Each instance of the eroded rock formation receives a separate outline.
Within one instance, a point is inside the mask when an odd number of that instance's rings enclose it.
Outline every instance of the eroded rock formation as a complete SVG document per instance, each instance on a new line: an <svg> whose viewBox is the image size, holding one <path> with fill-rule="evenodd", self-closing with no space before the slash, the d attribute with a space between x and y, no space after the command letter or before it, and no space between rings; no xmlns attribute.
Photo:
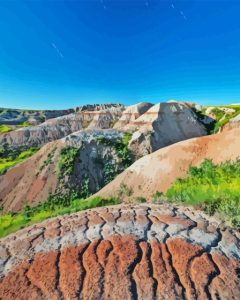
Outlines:
<svg viewBox="0 0 240 300"><path fill-rule="evenodd" d="M177 143L154 152L154 153L147 155L133 163L133 164L122 173L116 177L113 181L98 192L98 195L105 197L111 195L115 195L123 183L127 185L132 192L130 198L134 199L139 196L142 196L150 200L153 194L157 191L165 192L177 178L183 178L187 175L190 165L199 165L206 159L210 159L217 164L231 160L234 161L240 157L240 142L239 138L240 132L240 128L236 128L234 129L217 134L191 139Z"/></svg>
<svg viewBox="0 0 240 300"><path fill-rule="evenodd" d="M79 111L55 118L50 119L39 125L21 128L4 134L0 135L0 144L7 151L19 148L27 148L35 146L40 146L52 141L62 138L70 134L86 128L108 129L112 127L116 121L120 118L122 114L123 106L119 105L120 106L115 105L113 106L109 105L97 106L90 105L80 109L79 107Z"/></svg>
<svg viewBox="0 0 240 300"><path fill-rule="evenodd" d="M8 170L4 175L0 176L0 205L4 212L21 210L25 204L33 206L46 200L49 194L55 194L56 193L65 194L67 189L72 191L79 191L85 180L88 180L88 188L90 193L95 193L113 178L111 176L118 174L124 170L123 162L115 148L113 146L102 143L98 138L104 138L113 142L119 140L123 137L123 133L115 130L104 130L98 129L92 130L91 129L79 131L64 138L44 145L37 153L22 163ZM59 162L61 155L61 151L68 147L73 147L80 150L72 164L72 173L67 175L59 173Z"/></svg>
<svg viewBox="0 0 240 300"><path fill-rule="evenodd" d="M207 134L207 131L205 127L200 121L190 106L183 102L164 102L153 106L138 118L132 122L125 126L125 130L130 130L134 131L132 139L130 142L130 147L137 157L140 157L153 152L159 149L177 142L195 137L203 136Z"/></svg>
<svg viewBox="0 0 240 300"><path fill-rule="evenodd" d="M0 298L5 300L18 299L139 299L239 299L240 295L239 269L240 265L239 233L227 228L222 228L218 220L208 217L204 213L185 208L175 207L168 205L142 205L133 207L127 206L120 206L95 209L51 219L37 225L27 228L0 240Z"/></svg>

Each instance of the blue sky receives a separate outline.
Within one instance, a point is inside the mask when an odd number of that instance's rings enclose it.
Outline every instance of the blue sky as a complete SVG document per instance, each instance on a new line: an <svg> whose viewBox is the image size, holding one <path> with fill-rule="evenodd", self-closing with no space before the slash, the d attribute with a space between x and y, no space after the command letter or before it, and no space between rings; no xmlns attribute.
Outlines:
<svg viewBox="0 0 240 300"><path fill-rule="evenodd" d="M88 103L118 102L131 104L142 101L158 102L173 99L195 101L205 104L218 104L240 102L240 1L174 1L148 0L116 1L112 0L86 1L6 1L0 0L0 107L61 109Z"/></svg>

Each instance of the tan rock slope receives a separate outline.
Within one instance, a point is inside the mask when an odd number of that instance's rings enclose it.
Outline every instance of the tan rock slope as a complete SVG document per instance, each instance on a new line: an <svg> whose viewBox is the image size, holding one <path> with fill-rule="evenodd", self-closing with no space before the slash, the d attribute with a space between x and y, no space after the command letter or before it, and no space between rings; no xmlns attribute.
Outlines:
<svg viewBox="0 0 240 300"><path fill-rule="evenodd" d="M129 125L128 124L133 122L137 119L143 114L149 110L149 109L154 105L150 103L140 102L140 103L127 107L127 109L123 111L123 113L121 117L118 121L114 126L114 128L121 129L123 129L125 125Z"/></svg>
<svg viewBox="0 0 240 300"><path fill-rule="evenodd" d="M131 196L133 198L141 196L151 199L153 194L157 191L161 191L165 192L176 179L185 177L190 165L199 165L205 158L212 159L214 163L220 163L229 160L235 160L240 157L240 142L239 138L240 132L240 127L229 131L225 131L214 135L195 138L177 143L159 150L138 160L112 181L96 194L103 196L116 195L121 188L121 184L126 184L133 192Z"/></svg>
<svg viewBox="0 0 240 300"><path fill-rule="evenodd" d="M240 128L240 114L235 117L229 120L229 121L223 128L223 130L230 130L236 128Z"/></svg>
<svg viewBox="0 0 240 300"><path fill-rule="evenodd" d="M116 300L131 299L240 299L240 285L239 276L240 264L239 233L227 228L221 229L221 225L218 220L208 217L203 213L186 208L174 207L167 205L127 206L110 207L95 209L51 219L40 224L27 228L0 240L0 299L6 300L47 299L112 299Z"/></svg>
<svg viewBox="0 0 240 300"><path fill-rule="evenodd" d="M182 102L169 102L165 102L157 104L153 106L138 118L125 126L125 130L131 130L135 132L130 143L130 147L137 157L140 157L153 152L159 149L177 142L191 138L206 135L207 131L204 125L199 120L193 110L188 103Z"/></svg>

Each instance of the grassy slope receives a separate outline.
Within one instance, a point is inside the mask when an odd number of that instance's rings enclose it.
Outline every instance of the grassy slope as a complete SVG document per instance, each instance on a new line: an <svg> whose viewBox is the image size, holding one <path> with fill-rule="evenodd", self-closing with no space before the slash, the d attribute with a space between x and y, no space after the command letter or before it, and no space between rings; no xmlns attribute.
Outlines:
<svg viewBox="0 0 240 300"><path fill-rule="evenodd" d="M81 199L76 199L70 202L68 206L52 204L48 201L33 208L27 207L21 212L14 214L7 214L0 216L0 238L32 224L40 222L51 217L62 215L67 213L71 213L91 208L104 206L118 204L119 200L116 198L105 198L96 197L85 200Z"/></svg>
<svg viewBox="0 0 240 300"><path fill-rule="evenodd" d="M3 124L4 125L0 125L0 135L2 133L6 133L12 130L10 126Z"/></svg>
<svg viewBox="0 0 240 300"><path fill-rule="evenodd" d="M0 175L4 174L6 171L6 170L15 165L21 162L34 154L40 148L31 148L31 149L21 152L20 154L16 156L12 156L5 158L0 158Z"/></svg>
<svg viewBox="0 0 240 300"><path fill-rule="evenodd" d="M14 125L10 126L6 124L4 124L0 125L0 134L6 133L19 128L27 127L32 126L26 121L18 125Z"/></svg>
<svg viewBox="0 0 240 300"><path fill-rule="evenodd" d="M190 167L188 177L184 179L177 179L167 192L166 195L169 201L174 202L179 202L203 208L207 213L212 214L216 212L220 214L225 220L229 220L234 227L240 228L240 159L236 163L228 162L218 165L214 165L210 160L206 160L198 167Z"/></svg>

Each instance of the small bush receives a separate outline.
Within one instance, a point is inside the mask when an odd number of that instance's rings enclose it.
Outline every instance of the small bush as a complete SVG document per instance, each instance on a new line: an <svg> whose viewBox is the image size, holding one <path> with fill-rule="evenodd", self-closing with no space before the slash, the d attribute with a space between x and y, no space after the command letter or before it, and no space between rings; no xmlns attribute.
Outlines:
<svg viewBox="0 0 240 300"><path fill-rule="evenodd" d="M144 203L147 202L146 198L142 197L143 196L140 196L136 197L136 202L140 204L140 203Z"/></svg>
<svg viewBox="0 0 240 300"><path fill-rule="evenodd" d="M126 184L122 183L120 185L120 189L118 191L118 197L120 197L120 198L125 196L129 196L128 197L132 195L133 192L131 187L130 189Z"/></svg>
<svg viewBox="0 0 240 300"><path fill-rule="evenodd" d="M152 195L152 199L153 203L157 203L161 200L160 199L163 195L163 193L158 191L157 191Z"/></svg>

